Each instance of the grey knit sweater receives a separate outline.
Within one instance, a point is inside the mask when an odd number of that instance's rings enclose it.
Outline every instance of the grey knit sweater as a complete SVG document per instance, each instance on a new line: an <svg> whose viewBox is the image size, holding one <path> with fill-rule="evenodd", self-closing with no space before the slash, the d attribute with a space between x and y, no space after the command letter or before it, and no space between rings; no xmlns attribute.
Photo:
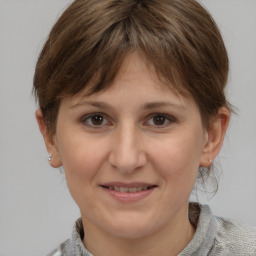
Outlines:
<svg viewBox="0 0 256 256"><path fill-rule="evenodd" d="M250 228L244 225L238 224L222 218L213 216L209 206L204 205L199 207L200 209L197 214L193 214L193 216L189 219L197 226L195 234L192 240L182 252L177 256L256 256L256 228ZM84 246L82 242L81 236L83 236L83 229L81 219L76 222L72 235L72 238L61 244L58 248L47 256L93 256ZM191 212L189 216L192 216Z"/></svg>

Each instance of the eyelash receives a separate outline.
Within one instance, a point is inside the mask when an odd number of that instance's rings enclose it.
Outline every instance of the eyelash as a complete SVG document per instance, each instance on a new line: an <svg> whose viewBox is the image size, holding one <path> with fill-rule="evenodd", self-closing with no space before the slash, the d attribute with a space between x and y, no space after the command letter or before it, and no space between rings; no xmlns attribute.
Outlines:
<svg viewBox="0 0 256 256"><path fill-rule="evenodd" d="M177 122L176 118L170 115L162 113L153 113L147 117L147 122L146 120L143 124L146 126L156 127L158 129L169 127L172 124L176 122ZM81 122L86 126L93 128L99 129L106 126L111 126L112 122L108 120L111 120L105 114L98 112L97 113L93 113L86 115L82 117ZM157 118L158 117L162 118L164 119L164 123L163 125L149 124L150 121L154 122L153 118ZM98 125L92 123L92 118L97 116L102 118L103 120L103 123ZM104 122L107 122L107 124L105 123ZM167 121L167 125L166 123Z"/></svg>

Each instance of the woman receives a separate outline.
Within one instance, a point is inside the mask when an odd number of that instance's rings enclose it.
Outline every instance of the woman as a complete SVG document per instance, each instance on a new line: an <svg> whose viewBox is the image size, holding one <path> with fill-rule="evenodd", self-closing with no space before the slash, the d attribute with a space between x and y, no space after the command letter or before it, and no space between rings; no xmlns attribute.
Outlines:
<svg viewBox="0 0 256 256"><path fill-rule="evenodd" d="M189 197L197 180L212 173L212 164L221 148L230 117L231 108L224 93L228 72L228 58L224 44L216 25L207 11L194 0L118 0L77 0L70 5L54 26L38 60L34 80L34 91L39 103L36 118L50 156L49 162L53 168L63 167L70 192L80 209L81 217L76 223L71 238L58 247L51 255L172 255L256 255L256 230L213 216L209 207L189 202Z"/></svg>

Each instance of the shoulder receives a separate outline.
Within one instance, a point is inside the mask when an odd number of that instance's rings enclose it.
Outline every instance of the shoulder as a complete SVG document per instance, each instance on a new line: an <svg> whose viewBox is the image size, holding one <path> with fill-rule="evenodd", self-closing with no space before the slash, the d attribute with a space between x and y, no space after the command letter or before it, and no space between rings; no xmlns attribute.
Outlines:
<svg viewBox="0 0 256 256"><path fill-rule="evenodd" d="M84 234L82 222L81 218L79 218L75 223L73 229L71 238L67 240L61 244L53 251L49 254L46 256L93 256L84 246L82 241L83 239Z"/></svg>
<svg viewBox="0 0 256 256"><path fill-rule="evenodd" d="M219 217L214 217L216 221L217 229L216 236L214 240L213 255L219 255L218 252L227 252L227 255L234 255L240 256L248 255L246 256L252 255L256 256L256 228L250 227L237 222L226 219Z"/></svg>
<svg viewBox="0 0 256 256"><path fill-rule="evenodd" d="M214 216L209 206L205 205L200 205L196 203L190 205L190 219L192 223L196 226L196 230L195 234L193 238L189 244L180 255L185 256L191 255L228 256L256 256L256 229L224 218Z"/></svg>
<svg viewBox="0 0 256 256"><path fill-rule="evenodd" d="M48 256L72 256L74 255L71 250L71 240L69 239L67 240L61 244L54 250L50 253L46 255Z"/></svg>

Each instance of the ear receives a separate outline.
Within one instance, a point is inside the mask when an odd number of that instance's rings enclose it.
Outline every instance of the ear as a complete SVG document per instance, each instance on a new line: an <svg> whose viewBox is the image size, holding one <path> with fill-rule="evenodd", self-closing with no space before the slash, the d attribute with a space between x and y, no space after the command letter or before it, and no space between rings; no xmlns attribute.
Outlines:
<svg viewBox="0 0 256 256"><path fill-rule="evenodd" d="M226 132L229 123L230 117L230 111L225 107L221 107L218 111L218 112L210 122L210 126L206 133L206 141L204 146L203 153L200 160L200 166L205 167L209 167L218 154L222 146Z"/></svg>
<svg viewBox="0 0 256 256"><path fill-rule="evenodd" d="M35 114L40 131L43 137L45 142L46 148L48 152L51 157L51 159L49 162L51 166L55 168L58 168L63 165L62 164L61 159L59 154L57 145L56 140L54 137L55 136L50 135L49 131L47 129L44 119L41 109L38 109L35 113Z"/></svg>

